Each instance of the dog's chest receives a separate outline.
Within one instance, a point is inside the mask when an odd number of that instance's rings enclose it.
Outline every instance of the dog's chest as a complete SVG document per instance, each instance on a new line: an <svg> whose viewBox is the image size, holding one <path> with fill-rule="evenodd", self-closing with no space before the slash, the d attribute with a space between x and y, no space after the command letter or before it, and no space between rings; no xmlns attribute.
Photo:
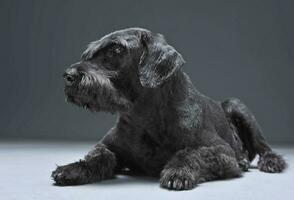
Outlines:
<svg viewBox="0 0 294 200"><path fill-rule="evenodd" d="M148 121L140 122L138 118L135 124L131 119L124 118L120 120L119 126L120 130L119 132L121 144L121 146L125 151L124 156L126 160L131 160L131 162L137 166L142 170L148 174L153 175L157 175L161 170L168 160L174 153L172 149L173 145L171 139L163 122L158 123L158 119L154 118L149 118L153 120Z"/></svg>
<svg viewBox="0 0 294 200"><path fill-rule="evenodd" d="M141 137L137 138L137 142L134 145L131 150L133 159L136 163L142 170L148 174L153 175L158 175L163 167L173 154L173 153L167 144L168 143L163 143L159 142L158 138L154 138L150 135L146 133L142 133Z"/></svg>
<svg viewBox="0 0 294 200"><path fill-rule="evenodd" d="M128 155L135 164L149 174L155 174L159 172L176 151L184 147L187 142L191 143L191 136L193 131L196 127L198 121L194 117L198 110L187 111L186 107L177 104L176 109L172 106L166 108L147 105L148 109L144 107L144 109L138 110L130 115L121 116L118 124L121 141L123 140L124 144L122 148L125 148ZM196 106L192 106L193 109Z"/></svg>

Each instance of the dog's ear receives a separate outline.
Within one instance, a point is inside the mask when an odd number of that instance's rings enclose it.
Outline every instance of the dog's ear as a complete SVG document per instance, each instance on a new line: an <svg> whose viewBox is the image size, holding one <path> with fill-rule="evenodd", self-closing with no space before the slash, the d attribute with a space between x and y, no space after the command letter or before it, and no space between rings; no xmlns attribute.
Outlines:
<svg viewBox="0 0 294 200"><path fill-rule="evenodd" d="M142 45L144 49L142 54L138 68L138 72L140 81L143 87L147 87L152 88L160 87L164 82L174 75L176 71L180 69L185 62L181 55L171 46L167 44L164 38L161 34L142 34L141 39Z"/></svg>

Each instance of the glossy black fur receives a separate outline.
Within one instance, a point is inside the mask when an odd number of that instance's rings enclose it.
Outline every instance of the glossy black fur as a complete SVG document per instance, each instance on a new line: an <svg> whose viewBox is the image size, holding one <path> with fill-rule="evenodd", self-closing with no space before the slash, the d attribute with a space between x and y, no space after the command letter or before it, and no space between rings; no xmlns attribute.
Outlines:
<svg viewBox="0 0 294 200"><path fill-rule="evenodd" d="M52 176L57 185L72 185L89 183L113 177L117 173L125 168L151 176L159 177L161 187L176 190L192 189L199 183L212 180L229 178L241 176L241 171L247 171L252 160L258 154L260 158L258 165L259 169L266 172L280 172L285 168L286 164L282 157L274 153L266 142L254 117L248 109L240 100L232 98L222 102L215 101L207 97L196 90L189 78L181 69L184 63L182 56L171 46L167 43L162 35L153 33L145 29L131 28L114 32L90 44L82 56L81 61L71 66L64 74L66 83L65 90L68 101L93 111L102 111L118 113L118 119L114 126L84 159L79 162L57 167Z"/></svg>

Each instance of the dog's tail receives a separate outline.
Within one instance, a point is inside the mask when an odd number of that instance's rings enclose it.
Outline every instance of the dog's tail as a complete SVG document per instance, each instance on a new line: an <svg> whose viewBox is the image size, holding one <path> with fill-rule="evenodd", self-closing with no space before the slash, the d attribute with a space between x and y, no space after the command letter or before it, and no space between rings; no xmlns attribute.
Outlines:
<svg viewBox="0 0 294 200"><path fill-rule="evenodd" d="M236 128L239 136L243 143L244 147L248 152L248 157L251 162L255 157L257 153L260 157L258 163L258 167L261 171L270 172L279 172L283 171L286 167L286 163L282 157L273 152L271 148L263 136L261 129L256 120L254 116L247 107L247 106L238 99L234 98L230 98L221 103L224 111L227 116L231 121Z"/></svg>

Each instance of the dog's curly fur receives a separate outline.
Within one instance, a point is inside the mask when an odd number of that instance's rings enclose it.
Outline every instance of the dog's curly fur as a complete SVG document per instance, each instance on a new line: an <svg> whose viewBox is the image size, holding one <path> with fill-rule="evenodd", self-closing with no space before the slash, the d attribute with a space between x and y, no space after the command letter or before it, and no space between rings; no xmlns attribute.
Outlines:
<svg viewBox="0 0 294 200"><path fill-rule="evenodd" d="M63 166L58 166L52 175L56 185L73 185L90 183L113 177L116 173L125 168L151 176L159 177L161 187L175 190L182 190L191 189L199 183L212 180L237 177L241 176L241 171L247 171L256 154L260 156L258 167L261 171L270 172L281 172L286 167L286 163L281 156L274 153L264 139L260 128L253 115L241 101L235 98L231 98L221 102L215 101L205 96L196 90L189 78L181 69L185 62L181 55L171 46L166 41L161 34L155 34L145 29L137 28L130 28L111 33L96 41L91 43L82 55L81 61L71 66L64 74L66 84L65 93L69 102L93 111L105 111L119 114L117 123L89 153L81 161Z"/></svg>

